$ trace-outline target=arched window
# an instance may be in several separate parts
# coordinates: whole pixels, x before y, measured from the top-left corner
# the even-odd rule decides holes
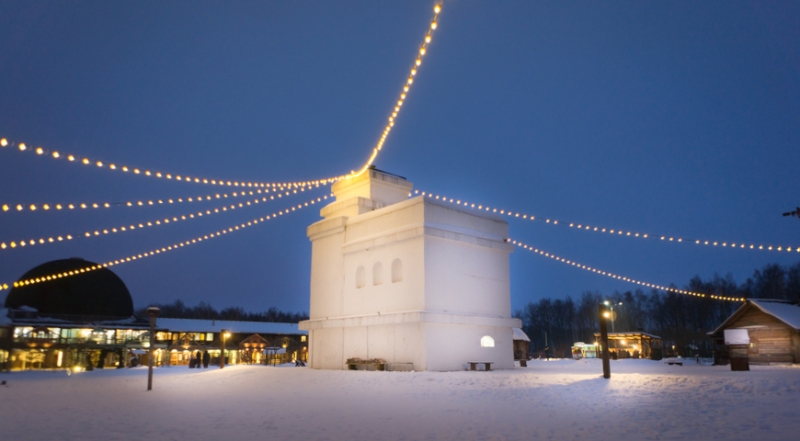
[[[376,262],[373,267],[373,286],[382,285],[383,281],[382,274],[382,266],[380,262]]]
[[[365,285],[365,277],[366,279],[365,269],[363,266],[359,266],[356,271],[356,288],[363,288]]]
[[[392,263],[392,283],[402,282],[403,278],[403,265],[401,259],[394,259]]]
[[[483,347],[494,347],[495,345],[494,339],[490,336],[486,336],[482,337],[480,343],[482,348]]]

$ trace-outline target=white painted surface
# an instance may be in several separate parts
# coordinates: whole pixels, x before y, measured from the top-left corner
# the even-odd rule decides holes
[[[301,323],[300,328],[310,332],[310,366],[319,369],[343,369],[347,358],[382,358],[390,362],[413,362],[415,370],[462,370],[468,361],[491,361],[497,369],[513,368],[512,328],[521,326],[519,320],[511,318],[510,303],[509,258],[512,246],[504,241],[507,236],[507,224],[502,218],[489,214],[470,212],[421,197],[406,199],[412,187],[409,181],[377,171],[371,171],[358,178],[333,185],[336,201],[320,210],[325,219],[309,226],[308,235],[312,243],[312,270],[310,320]],[[495,348],[481,348],[480,339],[488,334],[496,341]]]
[[[748,329],[725,329],[724,332],[724,339],[726,345],[748,345],[750,342]]]

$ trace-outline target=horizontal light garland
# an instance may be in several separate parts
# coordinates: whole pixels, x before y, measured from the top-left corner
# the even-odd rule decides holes
[[[467,201],[451,198],[441,195],[436,195],[415,189],[414,193],[433,199],[455,204],[465,207],[503,215],[524,220],[537,221],[551,225],[561,225],[580,230],[607,233],[612,235],[654,240],[710,246],[719,246],[728,248],[771,251],[800,252],[800,247],[746,244],[741,242],[727,242],[696,239],[686,239],[613,229],[561,221],[547,218],[543,218],[519,212],[508,211],[494,207],[472,203]]]
[[[22,240],[18,242],[12,240],[10,243],[0,242],[0,250],[13,249],[20,247],[39,245],[61,242],[65,240],[69,241],[76,237],[91,237],[125,232],[156,226],[199,218],[205,215],[211,215],[239,208],[244,208],[253,204],[257,204],[278,198],[287,197],[294,193],[287,191],[284,193],[279,193],[276,195],[265,196],[256,198],[251,201],[241,202],[237,204],[226,205],[215,208],[188,214],[169,217],[162,219],[126,225],[109,229],[102,229],[86,232],[82,235],[78,234],[74,235],[69,234],[52,237],[26,240]],[[323,198],[317,198],[316,202],[320,202]],[[300,188],[301,193],[305,191],[305,188]],[[294,190],[295,195],[298,190]]]
[[[422,63],[422,59],[426,55],[428,46],[432,40],[432,32],[438,28],[438,16],[441,11],[442,5],[440,3],[434,6],[434,15],[430,25],[408,77],[405,82],[401,92],[385,127],[369,158],[362,168],[358,172],[352,171],[346,178],[353,178],[361,175],[373,164],[385,141],[393,127],[396,119],[406,99],[418,70]]]
[[[312,186],[305,186],[292,188],[288,187],[280,187],[251,190],[244,190],[237,192],[209,195],[204,195],[163,199],[130,201],[121,203],[119,202],[102,202],[69,204],[65,203],[22,204],[4,204],[0,206],[0,212],[42,211],[57,210],[94,209],[120,207],[136,207],[180,203],[204,202],[222,198],[235,197],[242,197],[248,195],[272,193],[279,193],[290,190],[296,192],[310,190],[314,188],[319,188],[321,184],[316,184]]]
[[[279,211],[273,214],[254,219],[250,221],[212,233],[147,252],[133,255],[96,265],[77,270],[53,274],[46,276],[32,279],[20,280],[13,283],[14,287],[30,285],[67,277],[104,268],[122,264],[164,253],[170,251],[176,250],[183,247],[192,245],[253,226],[265,222],[301,209],[314,204],[318,199],[311,200]],[[0,290],[10,289],[8,284],[0,284]],[[333,197],[333,193],[329,195],[325,195],[322,199]]]
[[[89,158],[71,154],[66,154],[40,147],[32,148],[23,143],[17,143],[17,149],[21,152],[33,152],[38,156],[56,159],[65,159],[70,162],[127,173],[149,177],[162,178],[190,183],[227,186],[244,187],[256,187],[260,188],[273,187],[292,187],[309,186],[319,184],[328,184],[333,183],[343,178],[343,176],[306,181],[284,182],[248,182],[211,179],[178,175],[173,173],[154,172]],[[14,144],[3,137],[0,141],[0,147],[4,148]]]
[[[745,298],[741,298],[713,295],[709,295],[702,293],[678,289],[650,283],[644,282],[604,271],[574,261],[568,260],[512,239],[506,239],[512,244],[524,249],[558,261],[574,267],[619,280],[646,287],[674,293],[704,298],[708,298],[716,300],[744,302]]]

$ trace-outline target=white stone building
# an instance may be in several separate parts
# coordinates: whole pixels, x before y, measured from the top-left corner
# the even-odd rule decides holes
[[[509,227],[502,218],[475,210],[468,210],[421,196],[409,198],[413,184],[403,178],[373,169],[356,178],[337,182],[332,189],[337,200],[320,210],[324,219],[311,225],[306,232],[312,243],[310,319],[300,323],[300,328],[309,331],[310,367],[321,369],[344,369],[348,358],[382,358],[391,363],[412,363],[415,370],[447,371],[464,369],[470,361],[490,361],[495,369],[513,368],[512,328],[521,326],[520,320],[511,318],[509,268],[509,255],[513,247],[505,241]]]

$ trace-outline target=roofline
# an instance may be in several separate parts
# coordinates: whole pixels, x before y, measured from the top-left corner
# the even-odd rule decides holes
[[[727,319],[715,329],[707,334],[709,336],[715,335],[736,318],[743,314],[744,309],[750,305],[754,305],[756,307],[762,312],[774,318],[789,327],[796,330],[800,330],[762,307],[758,302],[762,301],[765,302],[773,302],[794,305],[795,303],[786,300],[778,299],[745,299],[745,303],[739,308]]]

